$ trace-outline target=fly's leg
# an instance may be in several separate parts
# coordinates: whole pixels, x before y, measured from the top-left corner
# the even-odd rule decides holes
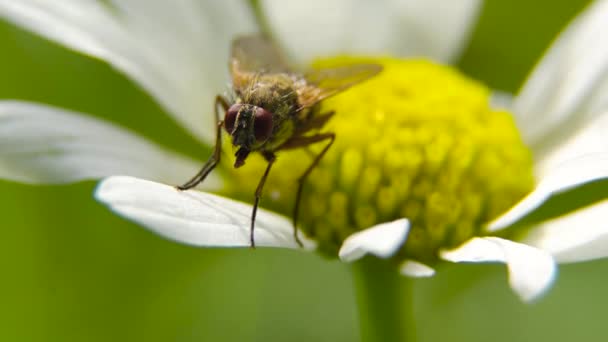
[[[321,129],[329,120],[336,113],[333,111],[329,111],[329,112],[317,114],[310,120],[303,124],[303,126],[298,128],[296,133],[299,135],[303,134],[311,130],[316,129]]]
[[[255,220],[259,203],[263,190],[264,185],[267,178],[269,174],[271,168],[276,159],[275,155],[271,153],[265,153],[264,156],[268,163],[265,171],[262,177],[259,182],[255,192],[255,198],[251,217],[250,234],[250,246],[255,249],[255,241],[254,234]]]
[[[319,114],[319,115],[310,121],[309,128],[312,129],[319,129],[323,127],[335,113],[335,111],[330,111],[328,112]]]
[[[324,133],[315,135],[295,137],[286,142],[280,149],[288,149],[306,146],[323,141],[330,140],[327,144],[315,158],[309,166],[298,179],[298,187],[296,195],[296,199],[293,212],[293,216],[294,238],[299,245],[303,248],[303,245],[297,234],[297,223],[299,212],[299,207],[304,183],[307,177],[318,164],[334,142],[335,138],[335,133]]]
[[[177,190],[188,190],[200,184],[215,167],[220,162],[221,154],[221,139],[223,122],[220,118],[220,115],[218,109],[218,105],[222,107],[224,111],[228,110],[229,106],[228,102],[223,97],[218,95],[215,100],[214,106],[216,129],[216,141],[213,154],[211,156],[207,161],[199,172],[190,180],[181,186],[177,186]]]
[[[216,142],[213,154],[211,156],[207,161],[199,172],[190,180],[184,184],[176,187],[177,189],[182,191],[190,189],[195,187],[203,181],[207,176],[215,167],[220,161],[221,153],[221,136],[222,122],[218,122],[216,129]]]

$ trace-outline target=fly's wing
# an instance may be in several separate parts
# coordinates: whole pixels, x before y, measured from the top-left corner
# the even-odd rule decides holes
[[[286,73],[290,70],[284,56],[278,47],[269,39],[261,35],[250,35],[238,37],[232,42],[230,68],[233,81],[233,85],[237,88],[241,88],[251,81],[257,75],[264,73]]]
[[[310,107],[323,100],[347,89],[352,86],[362,82],[376,75],[382,71],[382,66],[375,64],[354,64],[351,65],[313,70],[308,72],[303,75],[306,83],[298,89],[299,102],[302,108]]]

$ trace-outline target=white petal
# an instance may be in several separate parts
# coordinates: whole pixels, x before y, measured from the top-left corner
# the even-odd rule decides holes
[[[201,166],[200,164],[167,151],[126,130],[112,124],[77,113],[42,105],[16,101],[0,101],[0,178],[4,178],[29,183],[64,183],[88,179],[95,179],[118,174],[130,175],[174,183],[184,182],[194,175]],[[213,183],[217,187],[217,181],[209,180],[208,186]]]
[[[530,246],[495,237],[472,238],[457,249],[441,252],[441,257],[445,260],[453,262],[469,262],[474,263],[497,262],[504,263],[508,266],[510,287],[526,302],[535,299],[551,286],[556,274],[557,269],[554,260],[548,253]]]
[[[608,37],[605,33],[608,29],[608,1],[596,1],[583,14],[579,15],[559,37],[531,75],[515,101],[514,108],[525,140],[539,157],[555,148],[569,136],[576,134],[578,130],[585,129],[593,118],[606,110],[608,103]]]
[[[344,241],[340,249],[339,254],[340,259],[346,262],[352,262],[360,258],[369,253],[381,258],[387,258],[396,253],[406,240],[409,230],[409,221],[406,219],[401,219],[394,221],[380,224],[351,235]]]
[[[192,190],[180,191],[174,187],[130,177],[118,176],[108,178],[102,181],[96,191],[96,198],[107,205],[116,213],[140,224],[163,237],[189,245],[212,247],[249,247],[250,222],[252,206],[212,194]],[[256,246],[298,248],[293,236],[292,225],[288,219],[264,210],[258,210],[254,232]],[[302,239],[306,247],[312,248],[312,242]]]
[[[36,0],[0,0],[0,16],[24,28],[78,51],[104,60],[137,82],[155,97],[161,105],[191,132],[210,141],[213,137],[213,99],[216,94],[223,91],[227,82],[227,64],[230,40],[237,34],[251,32],[255,29],[253,19],[249,10],[241,0],[213,1],[181,0],[172,1],[156,0],[64,0],[58,1]]]
[[[413,56],[422,56],[445,62],[456,59],[466,41],[470,30],[476,21],[481,2],[477,0],[454,0],[450,1],[434,0],[421,1],[417,0],[396,0],[378,1],[356,0],[313,0],[301,1],[263,0],[262,4],[268,17],[271,28],[291,54],[304,62],[316,57],[348,53],[353,54]]]
[[[541,179],[552,173],[554,169],[566,161],[574,159],[587,154],[608,154],[608,139],[606,139],[606,132],[608,132],[608,109],[602,113],[596,115],[583,127],[571,135],[563,137],[561,141],[555,143],[552,148],[539,158],[537,165],[535,165],[535,170],[539,178]],[[608,88],[605,92],[608,93]]]
[[[496,231],[509,226],[537,208],[549,198],[553,195],[573,188],[579,185],[596,180],[608,178],[608,153],[588,155],[573,160],[569,160],[554,168],[551,172],[545,176],[531,193],[513,207],[507,212],[491,222],[487,228],[490,231]]]
[[[608,201],[604,201],[559,218],[545,222],[538,228],[532,231],[524,241],[526,243],[547,251],[553,255],[558,262],[576,262],[608,257]]]
[[[405,260],[400,266],[400,273],[405,276],[414,277],[429,277],[434,276],[435,270],[427,265],[413,260]]]

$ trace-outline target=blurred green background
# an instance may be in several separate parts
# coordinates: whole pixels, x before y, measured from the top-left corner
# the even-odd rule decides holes
[[[315,255],[283,250],[214,250],[185,247],[162,239],[113,215],[90,197],[95,185],[89,182],[66,186],[28,186],[2,181],[0,185],[0,201],[2,205],[2,237],[0,241],[0,341],[355,341],[358,336],[353,293],[348,268],[338,262],[330,262]],[[522,304],[508,288],[505,269],[497,265],[448,267],[435,278],[415,281],[415,307],[420,341],[573,341],[606,341],[605,314],[608,298],[604,291],[608,276],[608,260],[561,267],[558,283],[546,297],[532,305]],[[90,113],[129,127],[162,144],[180,151],[205,158],[207,153],[175,125],[147,95],[104,63],[74,53],[0,21],[0,97],[32,100]],[[589,1],[573,0],[502,1],[488,0],[470,46],[459,64],[464,71],[498,89],[514,92],[555,35]]]

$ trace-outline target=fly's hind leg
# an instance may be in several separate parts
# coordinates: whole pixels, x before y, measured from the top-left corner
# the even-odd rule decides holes
[[[299,135],[307,132],[314,129],[320,129],[332,118],[335,113],[334,111],[329,111],[324,113],[320,113],[314,116],[300,127],[298,128],[296,133]]]
[[[307,177],[318,164],[334,142],[335,138],[335,133],[322,133],[316,135],[295,137],[287,141],[280,149],[288,149],[307,146],[319,142],[329,140],[327,144],[313,160],[313,161],[298,179],[298,185],[293,213],[294,238],[300,247],[304,247],[297,233],[297,224],[299,212],[299,207],[304,184]]]
[[[179,190],[188,190],[200,184],[215,167],[220,162],[221,154],[221,140],[223,121],[219,119],[221,118],[218,110],[218,105],[221,106],[224,111],[227,111],[229,107],[228,101],[218,94],[215,100],[214,106],[216,130],[216,141],[213,154],[211,156],[207,161],[199,172],[190,180],[184,184],[176,187]]]

